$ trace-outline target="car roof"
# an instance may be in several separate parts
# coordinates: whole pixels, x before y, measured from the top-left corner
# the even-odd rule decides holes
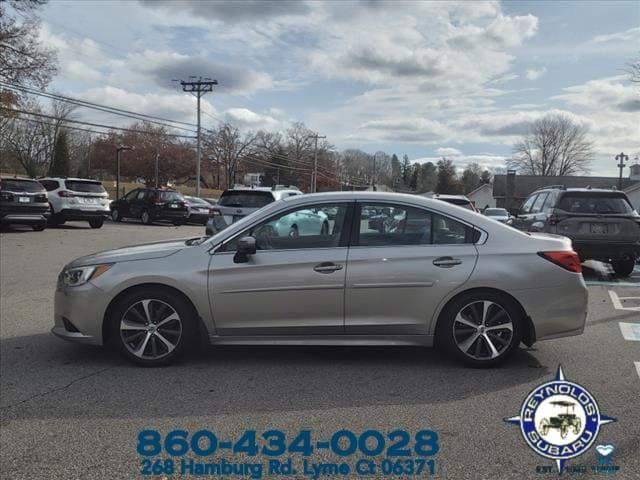
[[[586,187],[572,187],[566,188],[562,186],[551,186],[538,189],[531,193],[531,195],[544,191],[548,191],[552,190],[554,191],[569,192],[596,192],[619,193],[624,193],[623,191],[615,189],[594,188]]]
[[[100,180],[84,178],[71,177],[57,176],[45,176],[43,177],[39,177],[38,180],[59,180],[80,181],[89,182],[102,183]]]
[[[27,181],[38,182],[38,180],[26,177],[16,176],[9,176],[5,175],[0,177],[1,180],[14,180]]]
[[[438,199],[457,199],[470,201],[467,196],[461,195],[440,194],[436,194],[431,198]]]

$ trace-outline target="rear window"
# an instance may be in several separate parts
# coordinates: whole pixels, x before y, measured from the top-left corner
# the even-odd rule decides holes
[[[0,189],[9,191],[14,192],[20,192],[33,193],[42,192],[46,190],[44,188],[39,182],[26,180],[16,179],[2,179],[0,182]]]
[[[631,213],[633,209],[625,196],[615,193],[577,193],[568,192],[563,195],[558,204],[557,208],[571,213],[598,214],[622,214]]]
[[[499,209],[489,208],[485,210],[485,215],[490,216],[507,216],[508,212],[504,209]]]
[[[71,191],[87,193],[105,193],[106,191],[101,183],[102,182],[84,181],[78,181],[66,180],[65,183],[66,188]]]
[[[440,198],[440,200],[445,201],[445,202],[460,206],[466,206],[470,204],[470,201],[465,199],[448,198],[446,199]]]
[[[160,200],[165,201],[184,201],[184,197],[179,192],[173,191],[160,191],[158,192]]]
[[[261,208],[273,202],[274,198],[270,192],[258,191],[225,191],[221,196],[217,205],[230,207],[249,208]]]

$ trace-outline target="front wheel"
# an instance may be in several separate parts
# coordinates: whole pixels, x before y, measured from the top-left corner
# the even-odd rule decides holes
[[[114,222],[121,222],[122,220],[122,216],[118,210],[119,209],[114,208],[111,213],[111,217]]]
[[[89,220],[89,224],[92,229],[98,229],[102,227],[104,222],[104,220],[101,216],[100,218],[96,218]]]
[[[631,256],[632,257],[628,257],[621,259],[612,261],[612,266],[615,272],[619,276],[624,277],[628,277],[633,273],[635,266],[636,261],[635,257]]]
[[[462,295],[449,304],[443,311],[439,318],[436,336],[437,344],[443,346],[454,357],[468,366],[483,368],[495,366],[504,362],[517,348],[522,337],[522,330],[523,320],[521,310],[513,300],[505,295],[495,292],[485,292],[479,291]]]
[[[193,342],[196,331],[196,313],[187,300],[168,290],[159,288],[138,290],[124,296],[113,309],[109,319],[110,337],[127,359],[139,365],[154,367],[171,363],[181,356]]]
[[[146,210],[144,210],[141,215],[141,220],[143,224],[148,225],[152,224],[152,219],[150,213]]]

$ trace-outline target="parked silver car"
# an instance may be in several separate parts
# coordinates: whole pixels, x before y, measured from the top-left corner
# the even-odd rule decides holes
[[[580,264],[567,238],[545,234],[524,233],[445,202],[409,195],[375,192],[338,192],[289,197],[266,206],[211,237],[177,240],[112,250],[77,259],[62,269],[56,291],[53,333],[65,339],[92,344],[114,343],[128,359],[143,365],[159,365],[172,361],[204,336],[211,344],[264,344],[439,345],[470,366],[493,366],[505,360],[522,342],[529,346],[538,340],[582,334],[587,312],[587,290],[580,272]],[[300,230],[297,235],[281,235],[276,225],[295,214],[308,211],[322,213],[331,209],[335,214],[327,230]],[[361,212],[391,208],[397,221],[392,229],[375,229]]]
[[[484,215],[497,221],[507,224],[511,225],[513,222],[513,218],[506,209],[502,208],[486,208],[483,212]]]

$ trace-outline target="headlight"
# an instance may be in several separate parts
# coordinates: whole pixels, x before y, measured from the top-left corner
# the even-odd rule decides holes
[[[103,264],[101,265],[88,266],[66,269],[61,274],[61,281],[66,286],[79,286],[84,284],[91,280],[96,278],[104,273],[111,268],[112,264]]]

